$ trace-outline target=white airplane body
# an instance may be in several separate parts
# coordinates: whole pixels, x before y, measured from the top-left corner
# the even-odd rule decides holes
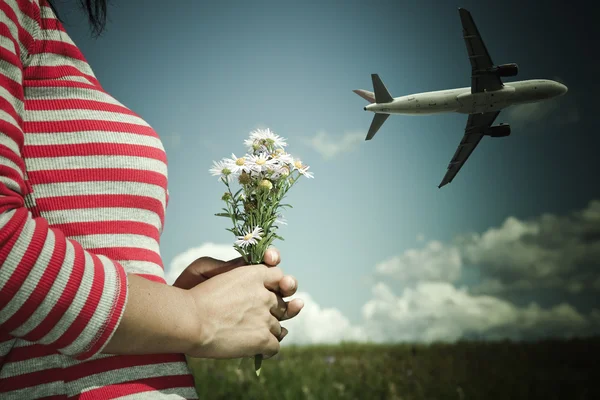
[[[376,103],[373,95],[369,92],[362,91],[366,98],[373,103],[365,107],[364,110],[380,113],[407,115],[428,115],[453,112],[467,114],[483,113],[501,110],[512,105],[516,105],[541,101],[564,94],[567,90],[565,86],[557,82],[549,80],[528,80],[505,83],[502,89],[490,92],[472,93],[470,87],[419,93],[394,98],[391,103]]]
[[[357,94],[370,102],[363,110],[375,112],[366,140],[371,140],[390,114],[411,115],[428,115],[455,112],[469,115],[466,129],[462,140],[439,187],[451,182],[483,136],[500,137],[510,136],[510,126],[506,124],[491,126],[502,109],[514,105],[537,102],[563,95],[569,90],[565,85],[551,80],[539,79],[503,83],[499,77],[517,75],[519,67],[515,64],[506,64],[497,66],[493,64],[471,16],[467,10],[459,8],[463,29],[463,34],[472,66],[471,87],[419,93],[393,98],[390,94],[377,74],[372,74],[374,92],[363,90],[353,90]]]

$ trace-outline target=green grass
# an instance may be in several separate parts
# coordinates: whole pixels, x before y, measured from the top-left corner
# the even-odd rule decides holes
[[[523,399],[565,400],[600,399],[600,358],[600,338],[584,340],[548,341],[535,343],[489,342],[461,342],[454,344],[413,345],[407,344],[392,345],[344,344],[336,346],[283,347],[279,355],[263,362],[261,376],[257,378],[252,367],[253,363],[246,363],[244,370],[239,369],[240,360],[218,360],[188,359],[194,374],[200,399],[355,399],[359,400],[382,399],[420,400]]]

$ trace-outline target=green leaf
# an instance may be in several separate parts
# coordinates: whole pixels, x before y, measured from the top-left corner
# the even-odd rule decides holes
[[[217,213],[213,215],[217,216],[231,218],[233,220],[234,220],[234,216],[229,213]],[[237,220],[242,221],[244,220],[242,216],[237,216]]]
[[[279,205],[279,207],[285,207],[294,208],[289,204],[283,204]]]

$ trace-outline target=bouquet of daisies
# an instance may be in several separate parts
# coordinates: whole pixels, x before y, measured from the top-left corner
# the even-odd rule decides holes
[[[276,233],[279,226],[286,223],[281,210],[292,205],[281,203],[289,189],[302,177],[313,178],[312,173],[308,172],[309,167],[303,164],[301,160],[294,158],[285,151],[287,144],[283,138],[275,134],[269,129],[258,129],[251,132],[249,139],[244,141],[249,152],[240,158],[233,154],[231,158],[226,158],[214,163],[210,171],[214,176],[218,176],[227,189],[221,198],[225,203],[224,212],[215,215],[231,219],[233,227],[227,229],[237,237],[233,245],[248,264],[258,264],[263,262],[264,253],[275,239],[284,239]],[[261,357],[257,356],[255,360],[256,373],[260,372]],[[241,187],[234,193],[230,185],[235,180]]]

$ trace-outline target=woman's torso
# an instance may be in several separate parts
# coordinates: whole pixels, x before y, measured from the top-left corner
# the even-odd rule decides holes
[[[33,216],[45,218],[51,227],[62,231],[65,236],[80,243],[87,251],[106,256],[122,265],[127,273],[136,273],[158,282],[165,283],[159,244],[168,199],[166,155],[158,135],[147,123],[104,91],[81,53],[73,43],[49,7],[42,0],[40,5],[42,30],[24,72],[25,109],[23,123],[25,142],[23,153],[31,195],[26,196],[26,204]],[[42,397],[104,399],[126,396],[130,399],[197,398],[192,377],[183,354],[128,356],[100,355],[86,361],[77,361],[41,345],[5,336],[0,338],[0,396],[23,399]]]

